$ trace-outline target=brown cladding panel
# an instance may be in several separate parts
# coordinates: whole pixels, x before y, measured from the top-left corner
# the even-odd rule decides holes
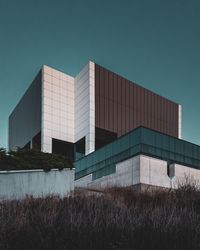
[[[145,102],[144,94],[144,90],[145,89],[141,88],[141,96],[140,100],[141,106],[141,113],[140,111],[141,117],[141,125],[144,126],[145,126],[145,122],[144,109],[144,100]]]
[[[178,137],[178,104],[170,101],[148,90],[143,88],[100,66],[95,64],[95,126],[109,131],[116,132],[119,136],[139,126],[144,126],[173,136]]]
[[[108,80],[109,88],[109,99],[113,101],[113,94],[114,96],[113,89],[113,75],[109,72]]]
[[[122,134],[125,134],[126,132],[126,122],[127,124],[126,110],[125,105],[121,105],[121,110],[122,108],[121,112],[122,116],[120,117],[122,118],[121,121],[121,126]]]
[[[113,116],[114,112],[114,104],[113,106],[114,102],[111,100],[109,100],[108,102],[109,112],[108,116],[109,114],[108,119],[108,130],[110,131],[114,131],[114,127],[113,123],[114,115]]]
[[[121,79],[120,83],[121,81],[121,103],[124,107],[126,104],[126,83],[124,79]]]
[[[148,95],[147,91],[145,89],[145,111],[146,123],[146,127],[150,127],[151,111],[151,99],[150,101],[151,97],[151,94]]]
[[[119,102],[117,105],[117,131],[119,134],[120,136],[122,133],[122,125],[121,127],[122,123],[122,106]]]
[[[106,70],[105,75],[104,82],[105,92],[104,90],[105,95],[105,98],[108,99],[109,97],[109,88],[108,77],[108,73]]]
[[[110,126],[109,125],[109,110],[111,110],[107,107],[109,107],[109,102],[107,98],[105,98],[105,127],[108,128],[108,131]]]
[[[130,114],[129,116],[130,111],[130,107],[127,107],[126,105],[125,110],[126,123],[125,126],[125,133],[129,132],[130,126]]]
[[[134,118],[133,114],[134,112],[132,106],[129,110],[129,115],[130,113],[129,117],[130,115],[130,124],[129,128],[134,127]]]
[[[130,83],[128,82],[126,82],[125,92],[126,90],[125,94],[126,102],[126,107],[130,107],[131,106],[130,101],[130,93],[129,95],[130,91]]]
[[[96,96],[95,99],[95,124],[99,124],[100,115],[99,110],[99,105],[100,99],[99,101],[99,96]]]
[[[129,94],[129,104],[132,109],[133,109],[134,102],[134,98],[133,85],[129,84],[129,91],[130,89]]]

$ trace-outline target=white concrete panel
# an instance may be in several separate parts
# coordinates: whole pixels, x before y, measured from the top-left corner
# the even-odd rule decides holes
[[[75,89],[74,82],[74,78],[56,70],[48,66],[43,66],[42,96],[42,103],[43,101],[42,110],[42,130],[44,128],[49,129],[42,131],[42,151],[43,149],[47,152],[51,152],[52,148],[52,141],[47,143],[47,139],[51,133],[52,138],[72,142],[74,142],[74,136],[75,132],[74,123],[74,107],[75,103],[74,98],[74,93]],[[49,82],[51,78],[51,86]],[[45,132],[48,131],[48,134]]]
[[[47,82],[51,83],[52,82],[52,78],[51,75],[44,73],[44,81]]]
[[[150,184],[156,186],[166,187],[170,188],[170,181],[171,181],[167,173],[167,162],[152,158],[150,161]]]
[[[145,183],[149,184],[150,182],[150,160],[149,158],[144,156],[145,157],[140,156],[140,183],[144,183],[147,184]]]
[[[52,70],[52,76],[59,79],[60,77],[60,71],[53,69]]]
[[[52,84],[48,82],[44,81],[44,88],[45,88],[50,91],[52,90]]]
[[[173,183],[174,188],[176,188],[180,185],[187,184],[195,184],[200,185],[200,170],[198,169],[193,168],[185,166],[178,164],[174,164],[170,165],[174,168],[174,172],[175,174],[172,180],[172,185]]]
[[[171,186],[171,181],[167,173],[167,162],[162,160],[156,159],[155,158],[142,155],[140,155],[140,183],[150,185],[163,187],[170,188]]]
[[[88,187],[91,182],[92,184],[92,174],[88,174],[90,175],[84,176],[84,177],[77,180],[75,180],[75,187]]]
[[[43,68],[44,73],[51,75],[52,75],[52,68],[46,65],[44,65]]]
[[[116,165],[116,174],[118,177],[118,182],[120,185],[121,186],[130,186],[136,184],[138,184],[140,181],[139,163],[139,157],[134,157],[136,158],[131,158],[125,161],[121,162]]]
[[[58,86],[58,88],[60,84],[60,80],[58,78],[52,77],[52,83],[54,86]]]
[[[90,154],[89,153],[94,151],[95,149],[95,110],[94,81],[94,64],[93,62],[89,62],[77,76],[75,79],[75,141],[77,141],[84,137],[86,137],[86,154]]]

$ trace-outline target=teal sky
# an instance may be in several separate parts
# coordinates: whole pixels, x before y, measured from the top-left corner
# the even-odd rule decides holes
[[[200,0],[194,0],[94,0],[0,0],[0,146],[7,147],[8,116],[23,94],[42,65],[47,64],[69,74],[74,75],[90,60],[102,65],[143,86],[183,105],[183,138],[200,145]]]

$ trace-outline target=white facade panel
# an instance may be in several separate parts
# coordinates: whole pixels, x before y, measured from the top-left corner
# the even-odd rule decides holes
[[[42,150],[51,153],[52,147],[52,138],[66,141],[74,143],[84,137],[86,138],[86,154],[94,151],[95,147],[95,94],[94,87],[95,89],[94,74],[94,63],[89,62],[78,75],[74,78],[47,66],[43,66],[42,93]]]
[[[43,66],[42,75],[43,73],[42,86],[42,103],[43,101],[42,110],[42,151],[52,153],[52,138],[56,139],[70,142],[74,142],[74,135],[75,131],[74,120],[74,104],[75,106],[74,95],[75,89],[74,82],[74,78],[47,66]]]
[[[83,138],[84,136],[86,139],[86,154],[90,154],[89,153],[94,151],[95,149],[95,101],[94,90],[95,86],[94,77],[94,67],[95,67],[93,62],[89,62],[77,76],[75,79],[75,141],[77,141]]]

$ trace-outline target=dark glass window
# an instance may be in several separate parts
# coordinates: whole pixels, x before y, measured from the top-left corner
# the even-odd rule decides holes
[[[83,157],[84,155],[85,157],[85,137],[81,139],[75,143],[75,159],[77,160]]]
[[[96,126],[95,131],[95,148],[96,150],[110,143],[111,142],[112,142],[117,139],[117,133],[112,132],[104,129],[98,128]]]
[[[35,136],[34,137],[32,140],[32,149],[40,151],[41,149],[41,132],[40,132]]]
[[[52,153],[61,154],[66,156],[73,161],[74,159],[74,143],[72,143],[56,139],[52,138]]]
[[[22,148],[25,149],[30,149],[31,147],[31,142],[29,142]]]

